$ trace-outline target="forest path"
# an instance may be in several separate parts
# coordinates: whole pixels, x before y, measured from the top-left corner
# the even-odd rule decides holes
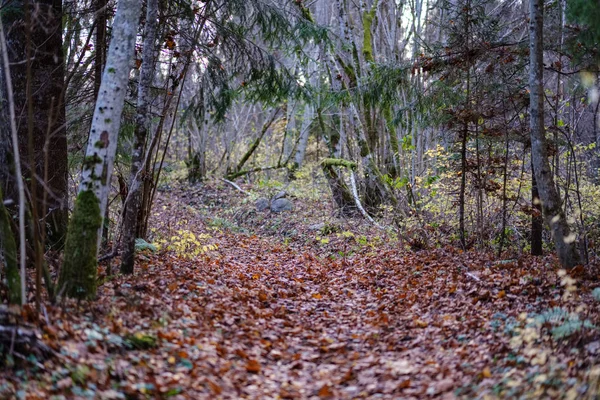
[[[175,194],[161,194],[155,216],[155,236],[167,240],[159,252],[139,254],[135,275],[110,277],[99,288],[98,299],[81,309],[71,302],[62,307],[49,307],[50,325],[44,338],[64,354],[41,371],[33,371],[24,387],[22,376],[9,378],[7,387],[20,388],[31,398],[62,394],[68,398],[88,397],[105,399],[132,398],[216,399],[352,399],[356,398],[389,399],[519,397],[579,398],[598,356],[589,349],[596,337],[582,334],[576,340],[557,344],[548,340],[548,330],[530,328],[533,314],[557,305],[572,310],[591,301],[588,288],[582,287],[583,298],[565,301],[552,259],[495,261],[492,254],[447,248],[417,252],[399,252],[395,244],[361,245],[350,235],[331,235],[339,247],[352,250],[340,255],[338,250],[325,253],[322,246],[313,242],[294,242],[278,236],[259,236],[216,226]]]
[[[550,260],[497,262],[491,254],[474,252],[466,253],[453,248],[403,253],[384,243],[354,247],[355,237],[338,233],[337,248],[354,249],[343,257],[334,251],[328,254],[312,242],[295,244],[276,236],[258,236],[222,227],[224,220],[199,218],[196,210],[172,192],[161,197],[158,229],[191,242],[197,239],[199,245],[174,246],[174,250],[141,260],[137,276],[105,285],[101,296],[117,300],[118,314],[125,332],[148,331],[159,338],[160,346],[154,351],[139,352],[148,360],[138,362],[134,351],[120,361],[128,372],[128,392],[140,391],[139,382],[152,382],[152,393],[165,393],[177,388],[180,398],[327,398],[338,399],[373,398],[482,397],[498,392],[510,396],[523,392],[562,393],[540,381],[531,384],[531,373],[551,379],[564,382],[580,372],[566,366],[581,363],[576,355],[558,354],[548,363],[550,343],[511,347],[511,338],[526,330],[527,315],[559,304],[562,289],[554,287],[558,278]],[[183,258],[185,252],[212,244],[219,247],[191,259]],[[210,202],[220,205],[218,197]]]

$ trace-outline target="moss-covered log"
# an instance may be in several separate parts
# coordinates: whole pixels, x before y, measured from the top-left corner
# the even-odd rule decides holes
[[[8,212],[5,207],[1,187],[0,189],[0,252],[4,261],[7,281],[9,302],[11,304],[21,304],[21,288],[19,271],[19,267],[17,261],[17,247],[12,230]]]
[[[326,158],[322,160],[321,165],[324,167],[332,167],[336,166],[343,167],[353,170],[356,170],[357,166],[357,163],[350,161],[342,159],[330,158]]]
[[[59,277],[58,294],[80,299],[90,299],[95,297],[97,281],[97,258],[98,232],[102,222],[99,200],[90,189],[79,193],[75,203],[74,211],[69,226],[65,247],[65,258]]]

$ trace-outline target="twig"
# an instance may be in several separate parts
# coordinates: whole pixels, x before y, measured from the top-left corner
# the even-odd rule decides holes
[[[246,191],[239,186],[235,183],[231,181],[224,178],[221,178],[221,180],[229,184],[239,191],[247,195],[250,195],[251,193],[247,191]]]
[[[103,255],[98,258],[98,262],[102,262],[106,260],[111,259],[117,256],[118,254],[118,248],[115,246],[114,246],[111,252]],[[111,268],[109,265],[108,268]]]
[[[466,275],[471,278],[478,282],[481,282],[481,279],[475,275],[470,272],[466,272]]]
[[[384,228],[375,221],[366,211],[363,207],[358,196],[358,195],[355,178],[354,173],[354,171],[350,170],[350,177],[352,193],[357,207],[363,216],[368,220],[375,226],[380,229],[384,230],[386,228]]]

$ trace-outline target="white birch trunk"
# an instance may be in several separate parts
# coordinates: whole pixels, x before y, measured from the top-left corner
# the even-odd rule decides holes
[[[94,112],[83,168],[79,192],[92,191],[99,200],[101,216],[104,216],[106,211],[114,160],[116,154],[117,142],[128,82],[133,60],[134,49],[141,6],[140,0],[120,0],[112,30],[112,36],[102,80]],[[97,241],[101,240],[100,233]]]
[[[300,168],[302,165],[304,160],[310,134],[310,126],[312,123],[314,117],[313,108],[311,104],[306,104],[304,113],[303,120],[300,132],[300,137],[297,150],[295,155],[295,159],[294,164],[295,168]]]

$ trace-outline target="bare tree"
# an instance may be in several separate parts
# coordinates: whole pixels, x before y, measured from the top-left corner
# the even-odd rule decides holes
[[[548,159],[544,122],[543,45],[543,0],[530,0],[530,35],[529,39],[530,47],[530,67],[529,76],[530,98],[530,126],[532,162],[545,220],[551,229],[555,245],[561,264],[565,267],[570,268],[575,266],[580,262],[576,248],[576,235],[570,229],[561,205],[561,200],[556,188]]]

